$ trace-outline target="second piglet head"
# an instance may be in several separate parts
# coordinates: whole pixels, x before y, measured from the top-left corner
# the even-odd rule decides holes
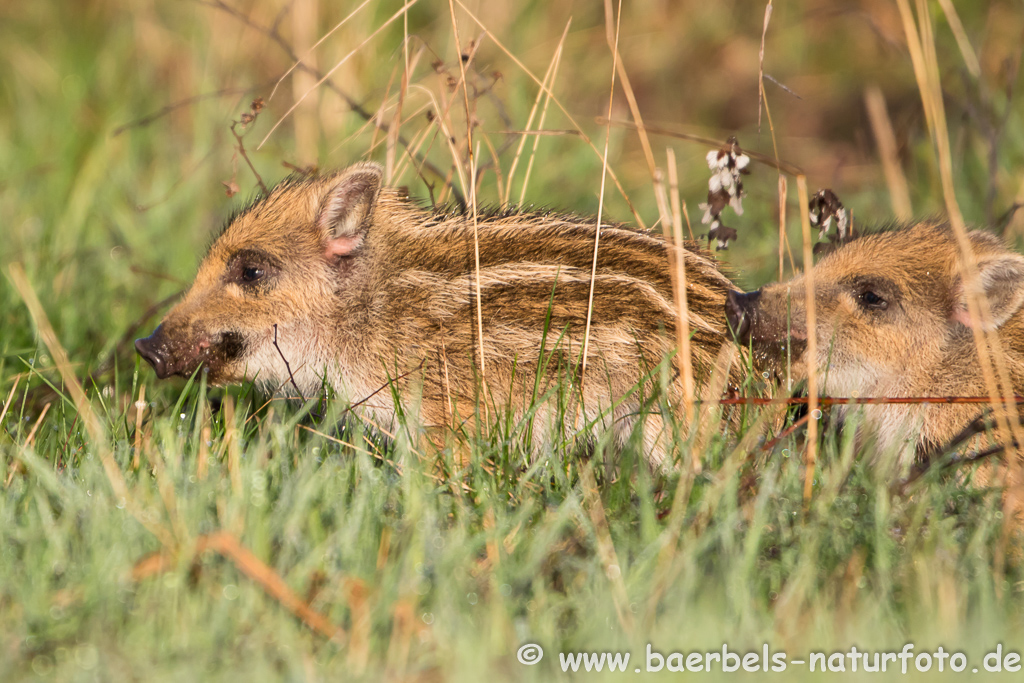
[[[978,291],[988,315],[979,321],[969,312],[966,270],[956,238],[948,227],[921,222],[909,227],[861,236],[845,243],[823,257],[813,270],[817,352],[816,366],[823,392],[838,396],[891,396],[938,395],[946,390],[969,394],[985,394],[971,327],[996,328],[1012,359],[1024,359],[1024,326],[1020,320],[1024,294],[1024,257],[1010,251],[992,234],[971,231],[968,236],[978,273]],[[808,334],[804,274],[788,282],[769,285],[755,294],[729,294],[727,317],[739,342],[752,345],[756,352],[793,360],[793,377],[806,375],[805,347]]]

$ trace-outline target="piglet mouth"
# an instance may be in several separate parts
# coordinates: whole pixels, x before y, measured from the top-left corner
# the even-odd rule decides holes
[[[785,319],[779,320],[770,315],[766,315],[761,306],[762,290],[747,292],[729,291],[726,298],[725,311],[729,331],[736,343],[743,346],[752,345],[756,347],[774,345],[785,347],[786,343],[801,347],[806,341],[806,331],[804,327]]]
[[[727,292],[726,307],[726,317],[729,329],[736,342],[742,345],[749,345],[752,340],[751,332],[754,318],[757,314],[757,303],[761,296],[760,290],[745,293],[734,291]]]
[[[135,340],[135,347],[140,356],[150,364],[160,379],[165,379],[173,376],[190,377],[202,366],[209,374],[210,381],[214,382],[227,361],[233,360],[242,354],[244,347],[241,336],[233,332],[227,332],[209,336],[205,335],[199,336],[169,334],[162,323],[150,336]]]

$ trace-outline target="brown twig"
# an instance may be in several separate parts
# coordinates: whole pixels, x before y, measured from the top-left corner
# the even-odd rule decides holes
[[[348,407],[342,414],[342,415],[365,403],[382,391],[394,383],[403,379],[416,372],[422,368],[425,362],[425,357],[416,367],[406,372],[401,374],[389,381],[367,396]]]
[[[253,102],[251,109],[251,114],[247,112],[243,117],[243,121],[233,121],[230,127],[230,130],[237,143],[236,151],[240,154],[254,175],[264,196],[269,196],[269,191],[262,178],[250,159],[244,146],[243,137],[236,130],[236,126],[241,125],[245,128],[254,121],[263,105],[262,99],[258,99]],[[245,116],[252,117],[245,121]]]
[[[247,88],[236,87],[232,88],[225,88],[217,91],[195,95],[169,104],[152,113],[119,126],[111,134],[112,138],[118,136],[130,129],[148,126],[156,121],[177,110],[205,100],[231,95],[237,95],[260,90],[269,84],[260,84]]]
[[[645,125],[645,129],[648,133],[681,139],[699,143],[715,149],[719,149],[727,145],[724,142],[696,135],[674,131],[655,126]],[[756,152],[744,149],[743,153],[755,161],[793,176],[803,175],[803,170],[794,164]],[[614,119],[610,120],[604,117],[597,117],[594,122],[600,125],[611,125],[635,130],[638,126],[631,122]]]
[[[232,562],[239,571],[260,586],[267,595],[279,603],[312,630],[329,639],[341,642],[346,636],[344,629],[334,624],[326,617],[314,610],[289,587],[282,577],[247,548],[232,534],[222,531],[196,537],[192,562],[200,554],[208,550],[215,552]],[[161,552],[148,555],[139,560],[132,569],[131,577],[136,582],[169,570],[177,564],[177,559],[173,554]]]
[[[924,396],[920,397],[818,397],[817,404],[825,406],[837,405],[920,404],[985,404],[1004,401],[1012,401],[1016,403],[1024,403],[1024,396],[1000,397],[994,400],[987,396]],[[756,405],[760,406],[781,404],[790,405],[805,405],[809,403],[809,397],[775,398],[736,397],[707,401],[723,405]]]
[[[915,468],[911,474],[892,485],[891,490],[896,495],[905,495],[913,484],[931,472],[953,469],[965,465],[973,464],[991,456],[1000,454],[1006,450],[1005,445],[996,445],[984,450],[961,455],[953,455],[947,459],[926,461],[922,466]]]
[[[325,79],[321,72],[304,63],[293,49],[290,43],[283,38],[278,30],[277,22],[270,27],[259,24],[221,0],[197,0],[198,4],[207,6],[224,12],[250,28],[264,35],[276,44],[292,62],[297,63],[297,67],[321,80],[325,86],[343,100],[350,109],[369,123],[375,119],[375,113],[368,110],[329,79]],[[446,174],[433,163],[421,155],[413,154],[409,149],[409,142],[403,135],[399,134],[396,141],[418,162],[418,168],[425,168],[439,178],[445,178]],[[456,187],[450,187],[451,191],[460,205],[466,204],[464,198]],[[381,120],[380,127],[386,133],[389,129],[389,125]]]
[[[304,394],[297,384],[294,378],[289,362],[278,344],[278,325],[276,322],[273,326],[274,332],[273,344],[283,361],[288,372],[290,382],[297,392],[304,404],[306,401]]]
[[[811,417],[809,413],[799,419],[775,438],[766,443],[762,447],[762,451],[770,451],[782,441],[790,436],[799,429],[804,426]]]

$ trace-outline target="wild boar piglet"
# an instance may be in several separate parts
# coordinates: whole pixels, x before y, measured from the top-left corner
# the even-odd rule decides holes
[[[814,268],[817,356],[814,360],[823,394],[845,397],[988,396],[972,327],[983,326],[996,332],[1016,394],[1024,388],[1024,257],[1011,251],[993,234],[973,230],[968,236],[979,275],[980,293],[991,316],[984,322],[973,319],[968,312],[964,265],[955,236],[947,225],[922,223],[852,238],[821,258]],[[729,325],[742,344],[751,344],[755,353],[776,364],[791,361],[794,378],[806,377],[806,311],[804,275],[745,294],[729,292],[727,303]],[[854,410],[863,410],[865,432],[873,437],[880,452],[898,453],[899,463],[906,464],[947,444],[979,415],[984,407],[977,404],[881,405],[838,407],[840,417]]]
[[[380,428],[390,429],[396,414],[395,395],[430,428],[473,426],[482,380],[486,382],[486,403],[521,420],[535,401],[533,442],[565,435],[586,421],[612,433],[619,447],[642,421],[646,454],[653,465],[665,459],[662,412],[644,404],[638,385],[674,348],[676,318],[667,244],[658,234],[617,225],[602,225],[595,280],[586,376],[580,393],[578,381],[591,288],[591,267],[596,225],[591,219],[557,212],[504,209],[479,213],[476,223],[465,210],[423,208],[398,189],[382,188],[382,169],[374,163],[362,163],[334,173],[288,179],[236,215],[213,244],[199,268],[194,284],[150,337],[136,341],[137,349],[161,377],[190,375],[201,366],[214,385],[255,380],[273,392],[314,397],[326,383]],[[693,361],[699,385],[705,381],[718,349],[726,342],[724,304],[731,284],[706,252],[687,244],[685,254]],[[680,379],[673,358],[667,372],[670,406],[678,405]],[[572,408],[558,412],[551,398],[566,386]],[[482,360],[477,317],[477,286],[482,310]],[[580,416],[573,424],[554,424],[557,414]]]

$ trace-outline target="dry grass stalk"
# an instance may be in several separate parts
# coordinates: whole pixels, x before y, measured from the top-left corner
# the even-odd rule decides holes
[[[668,193],[665,187],[663,175],[661,169],[656,169],[653,179],[653,184],[656,202],[659,212],[659,220],[663,231],[667,239],[671,240],[671,232],[672,220],[671,211],[669,207]]]
[[[372,631],[372,624],[371,620],[372,612],[369,597],[370,591],[365,582],[359,579],[352,578],[346,581],[344,586],[347,600],[351,614],[351,632],[347,656],[347,668],[357,676],[365,672],[369,662],[370,646],[370,635]]]
[[[580,378],[581,391],[586,372],[593,310],[593,300],[594,296],[604,201],[605,192],[608,173],[608,157],[610,145],[611,127],[610,122],[614,102],[615,82],[618,60],[618,49],[619,25],[617,22],[614,43],[612,50],[613,54],[613,67],[610,79],[610,87],[608,105],[608,117],[609,123],[606,127],[605,143],[602,158],[602,169],[599,199],[597,215],[589,293],[587,315],[584,331],[584,338]],[[621,21],[621,0],[620,0],[618,17],[617,21]]]
[[[317,164],[319,132],[318,119],[318,101],[315,95],[302,104],[296,111],[293,124],[296,144],[296,155],[300,166],[312,166]],[[296,52],[305,53],[304,59],[312,69],[317,69],[316,56],[312,49],[319,11],[319,0],[294,0],[291,8],[292,30]],[[301,70],[294,74],[292,84],[293,94],[296,100],[315,85],[316,79],[309,71]]]
[[[672,205],[672,228],[671,243],[673,247],[674,262],[670,274],[672,278],[677,312],[677,320],[676,329],[678,350],[676,358],[680,361],[683,384],[683,406],[685,419],[690,424],[694,417],[694,394],[695,388],[690,343],[689,311],[687,297],[687,281],[683,245],[682,222],[682,213],[678,191],[678,173],[673,149],[667,148],[667,161],[672,191],[671,197]],[[695,471],[699,469],[699,459],[695,457],[692,464]]]
[[[156,482],[158,491],[166,511],[176,538],[182,542],[189,537],[184,520],[179,513],[175,491],[174,484],[167,475],[163,453],[157,453],[155,457],[147,452],[147,462],[152,468]]]
[[[607,44],[613,52],[613,61],[632,116],[634,120],[643,152],[653,179],[656,169],[655,159],[638,104],[622,59],[618,49],[618,21],[613,29],[613,20],[615,16],[612,5],[612,0],[604,0],[605,23]],[[619,6],[621,12],[621,0]]]
[[[537,128],[543,130],[545,117],[550,99],[550,95],[545,95],[545,88],[549,91],[553,89],[565,41],[572,22],[570,18],[566,25],[544,77],[541,88],[539,88],[525,126],[525,130],[532,130],[534,120],[543,99],[544,102]],[[519,144],[508,174],[508,182],[502,204],[509,204],[513,179],[521,156],[525,148],[528,136],[523,134],[520,139]],[[540,141],[540,136],[536,134],[533,138],[533,146],[525,173],[518,204],[522,205],[525,201],[525,195],[536,152]]]
[[[403,52],[402,71],[398,97],[393,118],[387,131],[385,161],[385,178],[388,185],[392,182],[400,128],[402,124],[402,114],[409,85],[409,78],[411,73],[409,51],[408,13],[403,16],[403,35],[402,48]]]
[[[900,162],[896,139],[883,94],[879,87],[873,85],[865,89],[864,97],[871,125],[879,151],[879,155],[888,187],[894,213],[900,220],[909,220],[912,216],[912,208],[907,181]]]
[[[674,149],[671,147],[666,147],[667,167],[669,182],[669,195],[671,206],[673,225],[679,224],[681,227],[685,204],[681,202],[678,174],[678,169]],[[692,230],[689,226],[689,220],[687,215],[687,221],[690,239],[694,240]]]
[[[205,423],[201,431],[201,438],[198,455],[197,454],[196,476],[199,481],[205,480],[208,472],[209,452],[209,443],[211,439],[211,428],[208,423],[209,417],[204,418]]]
[[[669,209],[669,204],[660,169],[656,169],[654,180],[655,195],[661,216],[661,221],[664,235],[669,246],[668,253],[670,261],[670,276],[672,283],[674,303],[677,311],[676,336],[676,358],[680,365],[680,371],[683,382],[683,410],[688,426],[693,422],[694,384],[690,346],[688,309],[686,299],[686,281],[681,220],[681,213],[678,209],[678,194],[675,198],[673,210]],[[674,157],[669,149],[669,162],[671,168],[674,164]],[[694,463],[695,470],[699,467],[699,461]]]
[[[992,319],[988,300],[982,292],[976,261],[968,239],[966,227],[956,199],[952,176],[952,161],[930,14],[926,2],[917,1],[917,22],[907,0],[897,0],[924,107],[937,153],[944,198],[951,226],[962,255],[964,274],[964,286],[969,315],[982,324],[971,327],[988,393],[993,401],[998,436],[1007,453],[1004,484],[1002,537],[995,551],[996,591],[1000,594],[1006,549],[1012,530],[1019,530],[1021,522],[1019,516],[1023,508],[1020,453],[1017,444],[1024,443],[1016,402],[999,399],[1013,397],[1013,391],[1002,347],[996,331],[990,323]]]
[[[142,442],[142,423],[146,406],[145,397],[145,384],[140,384],[139,391],[139,397],[135,404],[136,412],[135,428],[134,451],[132,463],[132,469],[137,471],[140,466]]]
[[[761,113],[763,109],[768,122],[773,147],[774,163],[768,162],[755,153],[745,152],[752,159],[773,165],[779,172],[778,190],[779,204],[779,279],[783,280],[784,268],[783,255],[785,250],[789,255],[791,268],[795,269],[793,256],[790,247],[786,231],[786,207],[788,188],[788,183],[783,173],[790,173],[798,177],[803,171],[783,162],[779,159],[777,140],[764,86],[764,64],[766,36],[773,9],[772,0],[769,0],[765,8],[759,54],[758,95],[758,131],[761,127]]]
[[[980,64],[976,53],[971,45],[959,16],[951,0],[937,0],[945,16],[956,41],[966,67],[972,76],[976,79],[980,78]]]
[[[313,69],[315,51],[320,45],[349,21],[354,16],[374,0],[365,0],[353,10],[312,45],[305,54],[295,61],[292,65],[276,82],[267,100],[271,100],[275,95],[282,82],[294,71],[301,65],[307,66]],[[295,52],[300,51],[296,49]]]
[[[346,639],[345,631],[314,610],[292,590],[276,572],[257,557],[233,535],[223,531],[219,531],[197,537],[192,551],[188,556],[192,562],[200,554],[207,551],[213,551],[227,559],[244,575],[259,585],[267,595],[280,604],[314,631],[331,640],[341,643]],[[180,559],[178,554],[165,552],[148,554],[136,563],[131,574],[132,581],[138,582],[176,567]]]
[[[764,87],[764,61],[766,36],[773,9],[772,0],[768,0],[764,14],[762,33],[759,52],[758,83],[758,131],[760,131],[761,125],[761,114],[763,106],[766,102]]]
[[[583,130],[569,111],[545,84],[516,57],[461,0],[453,1],[476,23],[504,54],[550,97],[572,126],[579,136],[600,158],[604,157],[590,138]],[[646,225],[612,168],[607,167],[605,173],[613,182],[626,203],[639,229],[645,229]]]
[[[463,54],[453,0],[449,0],[450,15],[461,77],[461,83],[464,95],[466,122],[466,138],[469,166],[469,187],[463,186],[469,200],[473,227],[474,247],[474,282],[476,298],[477,330],[478,353],[481,377],[481,389],[485,418],[488,411],[486,391],[486,364],[484,350],[481,285],[480,278],[480,255],[478,225],[476,168],[478,159],[473,149],[473,137],[472,133],[474,125],[466,76],[466,60],[462,58]]]
[[[805,507],[809,505],[812,493],[817,454],[818,430],[818,422],[815,413],[819,413],[816,365],[813,360],[817,358],[817,349],[816,328],[813,268],[813,249],[809,213],[809,202],[806,175],[797,175],[798,202],[800,206],[805,278],[806,316],[806,329],[811,333],[807,334],[805,357],[812,360],[807,363],[807,378],[808,412],[811,417],[808,421],[805,457],[805,478],[803,496]]]
[[[580,469],[581,488],[584,495],[585,507],[594,530],[598,556],[612,589],[612,596],[620,626],[631,641],[634,634],[634,623],[622,572],[611,537],[605,512],[592,471],[592,465],[588,464]]]
[[[400,598],[394,604],[392,611],[392,629],[385,659],[387,675],[386,680],[405,680],[404,675],[407,669],[412,640],[417,624],[414,599],[408,598]]]
[[[0,410],[0,425],[2,425],[3,421],[6,416],[13,401],[16,390],[20,382],[21,376],[17,375],[2,410]]]
[[[141,525],[160,540],[162,544],[169,547],[173,545],[173,539],[169,531],[161,525],[147,521],[129,491],[106,436],[106,431],[94,410],[70,364],[67,354],[56,335],[34,290],[28,280],[21,263],[13,263],[9,269],[10,279],[24,301],[35,324],[39,335],[50,354],[83,424],[102,466],[115,497],[125,502],[126,507]]]
[[[778,263],[779,281],[784,281],[784,249],[788,248],[788,242],[786,228],[787,208],[788,182],[786,176],[780,173],[778,177],[779,222]]]
[[[240,451],[238,430],[236,424],[234,398],[229,395],[224,397],[223,403],[224,417],[224,432],[222,454],[226,451],[229,474],[233,493],[241,496],[243,486],[240,469]]]
[[[46,403],[29,432],[23,445],[26,448],[30,447],[33,441],[39,427],[52,404],[53,403]]]
[[[415,4],[418,0],[410,0],[384,22],[352,50],[348,53],[317,81],[315,85],[302,94],[271,128],[256,149],[259,150],[276,130],[300,105],[305,99],[327,81],[330,77],[334,73],[367,44],[395,21],[406,13],[410,7]]]
[[[1001,345],[992,325],[988,299],[981,294],[977,264],[968,240],[966,226],[955,195],[952,176],[952,160],[930,15],[925,3],[918,1],[918,20],[921,24],[920,43],[909,47],[912,59],[921,62],[921,69],[914,68],[924,77],[917,82],[925,109],[931,111],[930,120],[934,122],[932,133],[938,157],[940,175],[947,212],[964,261],[965,283],[969,313],[983,324],[972,327],[987,385],[996,409],[997,421],[1008,423],[1003,425],[1003,437],[1008,436],[1011,431],[1019,444],[1024,441],[1015,402],[998,400],[1012,398],[1014,394]],[[914,29],[914,19],[907,0],[898,0],[909,44],[917,33]],[[1004,443],[1012,450],[1012,440],[1004,438]]]

